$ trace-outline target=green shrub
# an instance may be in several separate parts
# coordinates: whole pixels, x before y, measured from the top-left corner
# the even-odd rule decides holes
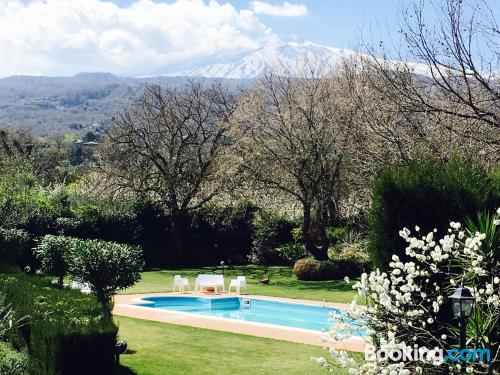
[[[278,249],[281,245],[292,242],[293,238],[291,232],[297,223],[290,219],[267,211],[261,211],[256,217],[253,224],[253,238],[252,249],[249,257],[250,263],[261,264],[280,264],[283,262]]]
[[[294,266],[293,271],[295,275],[299,280],[312,281],[323,280],[329,280],[332,273],[333,265],[330,261],[322,261],[316,260],[312,258],[307,258],[305,259],[301,259],[296,262]]]
[[[28,358],[26,354],[15,350],[8,344],[0,341],[0,375],[28,375]]]
[[[326,261],[320,261],[310,258],[301,259],[296,262],[293,269],[295,276],[300,280],[308,281],[331,280],[340,280],[346,277],[353,278],[359,277],[364,272],[368,269],[368,264],[361,259],[352,257],[339,257],[339,258]]]
[[[0,264],[13,264],[17,262],[28,248],[30,239],[28,234],[26,231],[18,229],[10,229],[0,228]]]
[[[40,241],[38,245],[34,250],[35,257],[40,261],[41,270],[45,273],[44,274],[57,277],[59,282],[59,286],[63,287],[63,280],[68,271],[68,265],[67,260],[75,240],[70,237],[50,235],[45,235]]]
[[[406,247],[405,241],[399,236],[399,231],[405,227],[413,230],[415,224],[420,227],[422,233],[427,233],[436,228],[438,232],[436,237],[442,237],[446,230],[449,220],[461,221],[468,216],[472,217],[479,211],[487,209],[495,209],[500,202],[500,193],[493,180],[480,168],[472,164],[467,164],[455,159],[443,164],[431,160],[416,160],[405,166],[397,168],[384,168],[379,174],[374,183],[372,205],[369,220],[369,253],[375,267],[386,269],[393,254],[397,255],[404,261],[406,257],[404,251]]]
[[[140,247],[126,245],[98,240],[75,240],[74,246],[68,259],[70,274],[76,279],[82,282],[89,284],[92,292],[105,307],[108,307],[112,296],[119,290],[127,288],[139,281],[144,264]]]
[[[94,297],[83,294],[77,290],[53,288],[47,278],[26,275],[18,273],[0,274],[0,291],[5,294],[15,313],[15,319],[23,322],[16,331],[7,335],[7,339],[16,347],[26,347],[29,357],[29,374],[36,375],[69,374],[74,375],[97,375],[114,373],[115,369],[114,353],[118,331],[110,316],[97,301]]]
[[[281,257],[285,263],[289,265],[293,265],[296,261],[305,257],[308,255],[302,243],[297,243],[293,242],[284,245],[279,248],[279,252]]]
[[[346,227],[329,227],[327,228],[326,229],[326,234],[328,238],[330,241],[330,247],[333,251],[338,252],[342,249],[342,243],[341,243],[343,236],[345,236],[348,231]]]
[[[291,232],[292,237],[294,242],[303,242],[303,228],[302,226],[298,226],[298,227],[292,229]]]

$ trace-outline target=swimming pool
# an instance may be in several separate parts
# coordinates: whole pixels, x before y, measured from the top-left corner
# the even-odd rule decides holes
[[[332,307],[310,305],[267,300],[254,298],[234,297],[213,298],[193,297],[163,296],[159,297],[146,297],[137,306],[191,313],[205,316],[209,316],[282,326],[316,331],[327,330],[331,326],[328,321],[330,311],[334,310],[338,312],[340,310]]]

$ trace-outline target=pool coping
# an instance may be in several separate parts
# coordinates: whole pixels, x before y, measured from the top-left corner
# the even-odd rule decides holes
[[[365,338],[353,337],[342,342],[323,342],[319,339],[323,334],[317,331],[263,323],[235,320],[221,317],[209,316],[187,312],[158,309],[145,306],[138,306],[137,303],[144,303],[143,298],[166,296],[214,298],[240,297],[317,306],[334,307],[342,310],[346,308],[347,304],[286,298],[244,294],[239,295],[226,293],[209,293],[191,292],[187,293],[169,292],[155,293],[120,295],[114,297],[115,306],[112,313],[116,315],[193,327],[222,331],[299,343],[359,352],[364,352],[364,347],[368,342]]]

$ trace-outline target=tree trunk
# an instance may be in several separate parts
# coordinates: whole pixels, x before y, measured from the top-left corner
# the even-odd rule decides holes
[[[184,259],[184,241],[185,219],[185,214],[182,212],[177,212],[172,215],[171,230],[171,236],[172,240],[175,259],[175,263],[183,263]]]
[[[311,215],[311,207],[308,205],[304,205],[303,222],[303,235],[304,243],[306,251],[310,253],[315,259],[320,260],[328,260],[328,249],[329,241],[326,235],[325,226],[321,224],[318,227],[319,231],[318,235],[320,242],[320,246],[316,246],[315,240],[316,234],[314,233],[314,229],[313,221]]]
[[[328,223],[330,227],[336,227],[338,224],[338,212],[336,203],[333,198],[330,198],[327,203],[327,209]]]

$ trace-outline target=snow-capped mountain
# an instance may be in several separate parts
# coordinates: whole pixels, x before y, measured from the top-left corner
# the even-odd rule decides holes
[[[244,54],[229,59],[227,56],[221,57],[222,61],[209,64],[202,64],[174,70],[159,71],[157,75],[168,76],[205,77],[210,78],[249,79],[255,78],[261,75],[268,69],[285,69],[292,72],[298,72],[303,65],[305,61],[315,64],[327,64],[332,67],[341,62],[343,58],[347,58],[354,55],[354,51],[345,49],[338,49],[320,45],[309,42],[284,42],[280,43],[270,43]]]

